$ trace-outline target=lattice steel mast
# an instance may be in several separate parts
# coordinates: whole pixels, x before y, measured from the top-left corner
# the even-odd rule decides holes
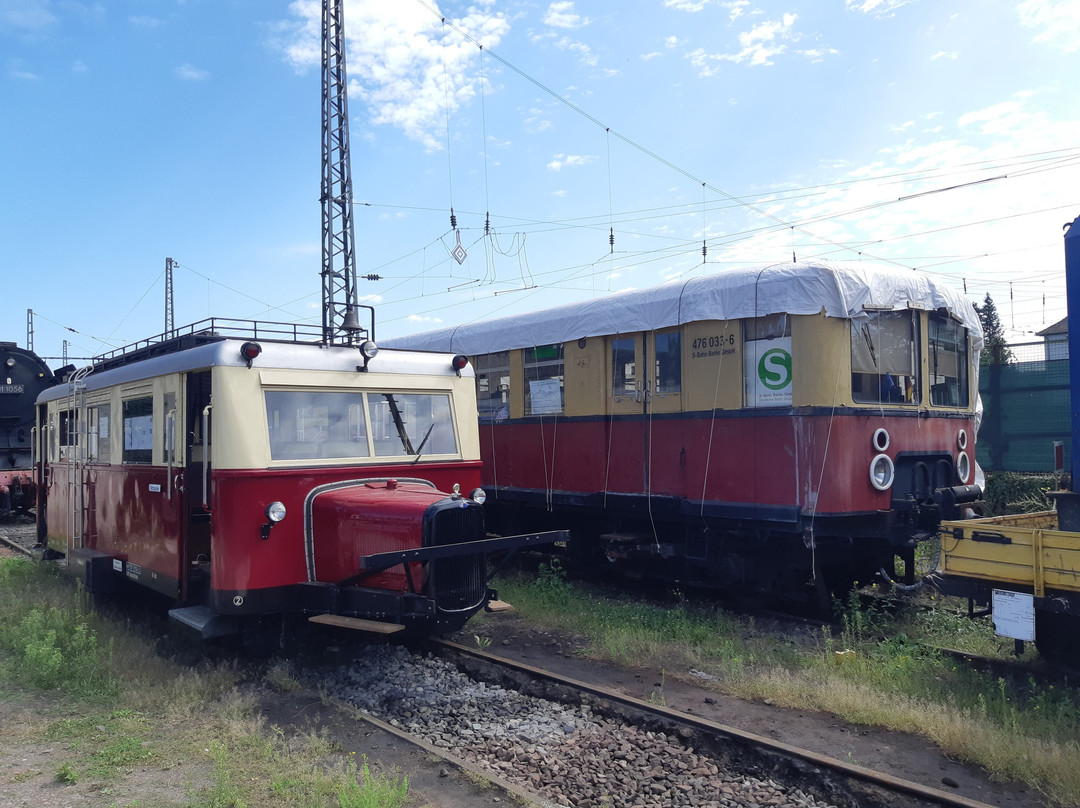
[[[355,248],[349,142],[346,64],[344,26],[344,0],[323,0],[322,9],[322,273],[323,342],[328,344],[353,342],[361,330],[357,319]]]

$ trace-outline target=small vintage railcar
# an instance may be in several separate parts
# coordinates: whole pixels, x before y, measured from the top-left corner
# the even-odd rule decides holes
[[[34,506],[36,495],[32,472],[32,436],[35,400],[40,393],[57,382],[58,378],[43,360],[32,351],[18,347],[15,342],[0,342],[0,415],[0,517],[26,512]]]
[[[568,526],[578,555],[758,596],[823,598],[827,591],[878,573],[895,574],[895,555],[906,559],[910,577],[915,544],[980,496],[973,456],[976,421],[978,354],[984,340],[975,310],[961,294],[923,272],[861,264],[793,263],[738,269],[529,313],[389,340],[395,347],[468,353],[475,364],[484,486],[488,493],[489,526],[513,533],[521,523]]]
[[[169,616],[208,637],[234,633],[290,615],[375,631],[439,632],[457,628],[496,595],[487,585],[487,554],[544,538],[485,539],[474,383],[466,358],[404,351],[378,351],[373,342],[331,346],[293,326],[212,319],[104,356],[38,397],[39,443],[46,501],[38,516],[50,550],[64,554],[91,590],[108,590],[130,581],[177,601]]]

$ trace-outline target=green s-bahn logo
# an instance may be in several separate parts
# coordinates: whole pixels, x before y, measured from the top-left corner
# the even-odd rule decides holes
[[[792,377],[792,362],[790,353],[782,348],[772,348],[761,355],[758,364],[758,377],[763,386],[774,391],[782,390],[790,385]]]

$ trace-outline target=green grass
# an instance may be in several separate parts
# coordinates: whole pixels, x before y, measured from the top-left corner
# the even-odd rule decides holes
[[[47,745],[54,749],[47,772],[29,767],[11,782],[23,782],[47,775],[67,787],[114,793],[134,788],[140,773],[148,791],[121,801],[127,806],[149,805],[179,808],[247,808],[257,806],[288,806],[292,808],[400,808],[407,800],[408,780],[403,774],[372,771],[365,757],[359,765],[319,732],[289,732],[267,724],[256,701],[239,686],[243,673],[234,662],[206,662],[194,668],[179,666],[155,654],[155,636],[142,636],[122,619],[111,619],[94,610],[92,600],[71,581],[57,575],[53,565],[21,559],[0,559],[0,690],[9,706],[18,700],[26,705],[0,738],[0,755],[17,756],[21,749]],[[297,686],[284,664],[270,664],[263,682],[287,692]],[[153,790],[179,765],[184,784],[167,794]]]
[[[828,711],[851,721],[919,734],[931,739],[948,755],[982,766],[994,776],[1024,782],[1065,805],[1080,804],[1080,691],[1076,687],[1041,685],[1029,679],[1014,683],[975,671],[942,655],[933,646],[955,647],[973,653],[1006,654],[1013,644],[995,637],[987,621],[973,621],[956,614],[957,603],[936,610],[863,608],[856,597],[838,605],[838,624],[815,635],[783,638],[773,632],[761,631],[752,619],[735,616],[716,608],[694,609],[682,601],[672,606],[652,605],[569,583],[556,563],[542,568],[534,580],[519,576],[499,581],[500,593],[525,619],[572,632],[582,638],[582,653],[628,666],[659,666],[669,678],[674,672],[697,669],[714,677],[713,686],[728,694],[793,707]],[[662,692],[643,694],[643,698],[662,699]]]

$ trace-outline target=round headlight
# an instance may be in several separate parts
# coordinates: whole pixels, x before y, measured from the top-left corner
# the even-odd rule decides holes
[[[486,500],[487,496],[485,491],[481,488],[476,488],[470,493],[470,498],[480,504],[483,504]]]
[[[286,515],[286,507],[281,501],[274,501],[267,506],[265,511],[267,519],[272,523],[277,523],[283,520]]]
[[[890,442],[890,437],[888,431],[883,428],[879,428],[873,433],[872,444],[875,450],[880,453],[888,449]]]
[[[957,437],[957,444],[958,448],[962,451],[966,449],[968,444],[968,435],[966,429],[959,429]]]
[[[886,454],[879,454],[872,459],[869,469],[870,480],[875,489],[882,491],[888,490],[892,485],[894,478],[894,467],[893,462]]]
[[[370,340],[365,340],[360,346],[361,355],[367,360],[371,360],[378,354],[379,350],[376,344]]]
[[[969,479],[971,471],[971,465],[970,460],[966,452],[962,452],[957,455],[956,468],[957,474],[960,482],[966,484]]]

